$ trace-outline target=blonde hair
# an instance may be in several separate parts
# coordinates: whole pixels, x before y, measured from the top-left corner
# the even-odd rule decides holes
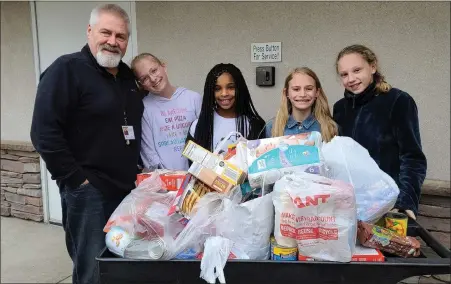
[[[376,70],[374,76],[376,83],[376,90],[380,93],[386,93],[392,88],[390,84],[385,81],[385,76],[381,73],[377,58],[375,54],[372,50],[365,46],[356,44],[357,45],[351,45],[346,47],[340,51],[337,57],[336,62],[336,71],[338,75],[338,62],[342,57],[346,55],[355,53],[361,55],[365,61],[369,64],[375,66]]]
[[[131,68],[133,71],[134,73],[136,70],[136,66],[138,62],[145,58],[148,58],[153,60],[159,64],[159,65],[163,65],[164,63],[158,58],[157,57],[150,53],[142,53],[136,56],[135,56],[131,62]]]
[[[324,93],[317,75],[308,67],[303,67],[299,68],[296,68],[286,77],[284,87],[282,94],[281,103],[274,122],[272,130],[272,137],[283,136],[285,127],[288,121],[289,116],[292,112],[292,105],[287,96],[290,81],[292,80],[295,74],[304,74],[314,79],[317,90],[318,88],[319,95],[312,106],[312,112],[315,118],[319,122],[321,129],[321,133],[323,141],[329,142],[332,138],[338,134],[338,128],[335,122],[332,118],[329,107],[327,98]]]
[[[153,60],[159,64],[159,65],[163,65],[164,63],[157,57],[150,53],[141,53],[133,58],[130,65],[132,67],[130,67],[135,75],[136,77],[136,66],[142,59],[147,58]],[[138,79],[135,79],[135,82],[138,87],[139,90],[143,90],[143,86],[138,82]]]

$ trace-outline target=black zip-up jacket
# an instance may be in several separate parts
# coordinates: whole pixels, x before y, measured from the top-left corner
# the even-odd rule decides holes
[[[401,191],[394,207],[402,211],[411,210],[417,215],[422,185],[426,176],[427,162],[426,158],[422,151],[417,107],[414,100],[409,94],[393,87],[388,93],[376,94],[374,82],[363,93],[356,95],[345,91],[345,96],[335,104],[333,110],[333,116],[339,127],[340,136],[347,136],[352,138],[368,150],[370,155],[376,162],[382,170],[392,177]]]
[[[121,62],[116,77],[109,73],[97,63],[88,46],[86,44],[81,51],[59,57],[42,73],[38,87],[31,127],[31,139],[34,146],[45,162],[49,171],[61,190],[78,188],[87,179],[93,186],[101,191],[107,199],[123,197],[133,189],[138,170],[141,136],[141,120],[143,112],[142,93],[138,90],[133,73],[125,63]],[[125,125],[124,110],[126,114],[127,125],[133,126],[135,138],[127,145],[121,127]]]

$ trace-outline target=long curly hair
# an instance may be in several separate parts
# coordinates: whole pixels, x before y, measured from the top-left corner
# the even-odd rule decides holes
[[[255,109],[250,93],[244,78],[240,70],[234,65],[221,63],[214,66],[209,72],[206,78],[204,89],[203,100],[200,114],[194,135],[194,139],[198,144],[206,149],[213,150],[213,125],[214,113],[216,109],[215,89],[218,77],[225,73],[231,74],[235,84],[235,102],[234,109],[236,116],[236,131],[240,133],[245,137],[250,140],[261,138],[264,133],[265,122]],[[249,128],[246,126],[249,122]]]

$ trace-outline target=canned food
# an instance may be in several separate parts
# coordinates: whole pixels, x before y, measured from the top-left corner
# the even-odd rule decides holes
[[[296,247],[286,247],[278,245],[276,241],[274,236],[272,236],[270,240],[271,254],[271,260],[282,261],[295,261],[297,260],[297,256],[298,248]]]
[[[121,257],[124,257],[125,252],[127,248],[132,242],[132,238],[125,230],[120,227],[114,225],[106,235],[105,238],[106,245],[107,247],[112,253]]]
[[[390,230],[401,236],[407,236],[408,219],[407,215],[406,215],[402,213],[392,212],[388,212],[385,216],[385,227]]]

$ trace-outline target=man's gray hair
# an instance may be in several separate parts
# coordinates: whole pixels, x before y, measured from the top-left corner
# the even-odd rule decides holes
[[[106,4],[98,6],[92,10],[90,17],[89,23],[92,27],[93,26],[98,22],[100,14],[103,13],[110,13],[115,14],[121,17],[127,24],[127,25],[129,36],[131,35],[130,19],[127,13],[124,9],[119,6],[115,4]]]

